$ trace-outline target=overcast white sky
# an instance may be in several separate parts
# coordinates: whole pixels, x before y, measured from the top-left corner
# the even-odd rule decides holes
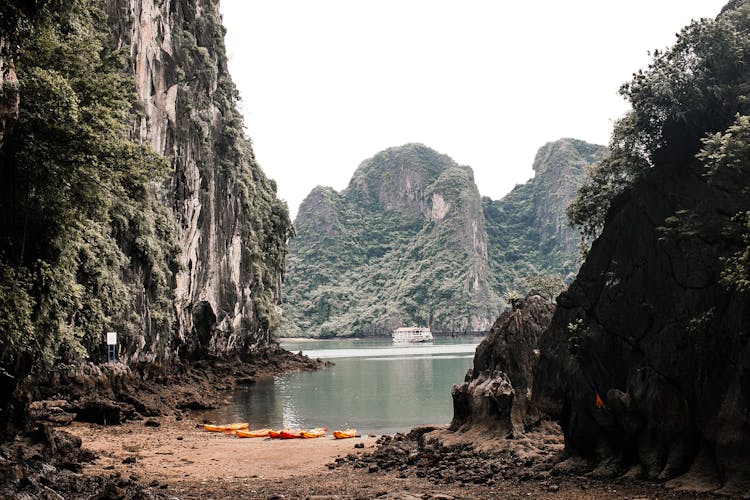
[[[318,184],[343,190],[359,163],[385,148],[418,141],[473,168],[480,193],[497,199],[533,175],[531,167],[537,149],[546,142],[569,136],[600,144],[608,143],[613,121],[624,113],[628,106],[617,94],[618,87],[649,62],[647,51],[672,45],[675,34],[692,19],[716,16],[726,0],[567,0],[506,1],[492,0],[221,0],[230,72],[239,89],[246,126],[258,160],[267,175],[278,182],[280,197],[288,202],[293,218],[303,198]]]

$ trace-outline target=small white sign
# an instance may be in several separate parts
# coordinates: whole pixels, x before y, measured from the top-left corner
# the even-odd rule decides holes
[[[116,345],[117,343],[117,333],[115,332],[107,332],[107,345]]]

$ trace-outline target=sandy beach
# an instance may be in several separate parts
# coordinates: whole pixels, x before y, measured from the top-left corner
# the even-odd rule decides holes
[[[351,455],[366,458],[364,454],[375,451],[377,438],[372,436],[337,441],[331,437],[303,440],[242,439],[219,433],[204,432],[195,418],[160,417],[155,419],[131,421],[119,426],[103,426],[76,422],[64,429],[83,439],[83,447],[96,453],[99,458],[84,466],[83,474],[138,481],[153,492],[173,498],[190,499],[231,498],[269,499],[314,498],[344,499],[357,498],[427,499],[490,498],[684,498],[684,494],[667,490],[657,485],[618,481],[607,482],[585,477],[551,477],[542,481],[517,479],[489,484],[457,483],[437,485],[424,477],[358,466]],[[327,466],[337,460],[356,464],[332,468]]]
[[[366,449],[373,449],[376,437],[367,437],[338,440],[328,435],[322,438],[285,440],[261,438],[239,438],[221,433],[204,431],[195,420],[176,421],[172,416],[151,420],[160,423],[159,427],[146,427],[143,421],[133,421],[117,427],[109,427],[80,423],[76,423],[65,430],[82,437],[85,447],[97,453],[100,457],[90,469],[101,471],[114,470],[128,475],[135,473],[165,483],[184,481],[208,481],[218,479],[237,481],[248,479],[273,480],[319,473],[322,466],[340,456],[364,450],[353,446],[362,442]]]
[[[160,427],[147,427],[144,421],[131,421],[119,426],[102,426],[76,422],[64,429],[83,439],[83,447],[97,453],[98,459],[84,467],[84,474],[129,478],[150,486],[161,493],[183,498],[303,498],[314,496],[333,498],[371,498],[395,491],[412,491],[427,492],[428,496],[438,495],[441,489],[424,480],[406,480],[396,477],[375,477],[367,472],[348,469],[331,470],[325,465],[351,454],[360,454],[374,449],[376,438],[371,436],[341,440],[334,439],[330,436],[314,439],[274,440],[259,438],[238,438],[220,433],[204,432],[196,419],[175,420],[172,416],[149,419]],[[359,443],[364,448],[354,448]]]

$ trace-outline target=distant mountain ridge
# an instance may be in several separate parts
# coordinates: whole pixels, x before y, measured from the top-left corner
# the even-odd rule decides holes
[[[580,235],[569,226],[565,209],[575,197],[586,174],[586,167],[600,161],[607,152],[607,148],[575,139],[562,139],[546,144],[538,150],[533,166],[535,176],[525,183],[517,186],[501,200],[495,201],[483,197],[483,207],[489,238],[490,278],[493,288],[502,291],[509,289],[509,284],[516,283],[519,275],[530,276],[537,274],[560,274],[569,282],[574,278],[580,266]]]
[[[318,185],[301,204],[295,223],[297,237],[291,242],[283,305],[282,335],[290,336],[359,336],[382,335],[403,324],[430,324],[436,331],[479,331],[488,329],[498,314],[504,292],[516,288],[522,278],[541,273],[572,274],[577,268],[578,257],[577,234],[565,223],[565,210],[584,177],[585,167],[605,153],[606,148],[571,139],[563,139],[541,147],[534,164],[536,176],[497,202],[480,195],[470,167],[459,165],[449,157],[420,144],[409,144],[384,150],[359,165],[346,189],[341,192]]]

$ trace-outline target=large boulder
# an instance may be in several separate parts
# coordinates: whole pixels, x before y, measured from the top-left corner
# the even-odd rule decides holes
[[[455,430],[465,430],[476,425],[488,426],[501,436],[513,435],[523,432],[526,427],[538,421],[538,417],[530,405],[535,368],[539,359],[539,341],[549,324],[555,309],[554,303],[533,292],[522,301],[517,302],[497,319],[488,335],[477,348],[473,368],[469,370],[464,383],[453,387],[452,393],[454,408],[454,416],[450,427]]]

